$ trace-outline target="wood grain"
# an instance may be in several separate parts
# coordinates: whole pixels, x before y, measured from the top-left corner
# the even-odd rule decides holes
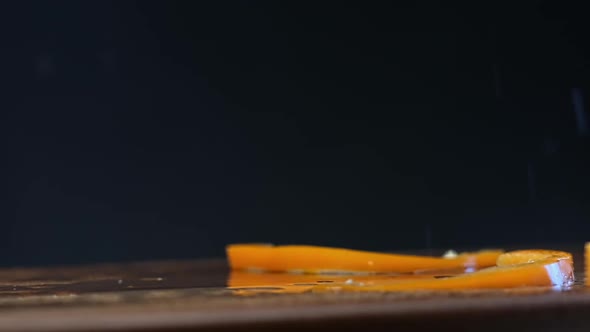
[[[494,331],[503,328],[542,331],[576,331],[590,328],[590,294],[580,282],[569,291],[557,291],[549,289],[526,289],[506,291],[477,291],[436,293],[420,292],[410,293],[316,294],[237,296],[224,288],[228,275],[224,260],[180,261],[123,264],[107,264],[90,266],[0,270],[0,331],[97,331],[254,330],[382,330],[401,329],[405,330],[440,329]],[[583,279],[583,273],[578,273],[578,280]]]

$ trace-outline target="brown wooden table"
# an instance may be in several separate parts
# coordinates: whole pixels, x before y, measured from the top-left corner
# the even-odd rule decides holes
[[[0,330],[19,331],[145,331],[212,330],[234,331],[245,330],[330,330],[345,331],[450,329],[462,331],[496,331],[500,329],[546,331],[590,331],[590,293],[583,285],[583,265],[576,264],[578,284],[568,291],[541,290],[485,291],[434,293],[297,294],[293,295],[264,294],[253,296],[237,296],[225,288],[228,272],[225,261],[221,260],[177,261],[124,264],[106,264],[90,266],[0,270]],[[576,255],[576,263],[583,263],[580,255]]]

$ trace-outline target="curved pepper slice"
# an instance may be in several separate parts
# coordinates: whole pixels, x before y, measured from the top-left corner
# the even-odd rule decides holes
[[[550,286],[570,286],[574,280],[572,255],[566,252],[545,250],[522,250],[503,254],[497,258],[497,266],[470,273],[442,279],[432,279],[376,283],[368,285],[361,283],[346,283],[335,285],[319,285],[312,288],[313,292],[334,291],[406,291],[431,290],[493,289],[521,287]]]
[[[453,258],[445,258],[421,256],[380,253],[346,249],[299,245],[278,246],[251,244],[233,244],[226,248],[231,269],[244,269],[277,272],[304,273],[405,273],[433,270],[454,270],[477,269],[485,267],[494,266],[502,251],[498,250],[492,250],[461,254]]]

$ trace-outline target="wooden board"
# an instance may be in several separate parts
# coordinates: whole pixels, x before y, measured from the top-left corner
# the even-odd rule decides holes
[[[242,330],[339,330],[421,330],[427,328],[462,330],[496,331],[501,328],[542,331],[558,330],[563,331],[590,330],[590,294],[583,285],[583,266],[577,265],[578,284],[568,291],[542,290],[484,291],[433,293],[424,292],[414,293],[316,294],[237,296],[225,287],[228,274],[225,261],[220,260],[181,261],[116,264],[74,267],[0,270],[0,330],[21,331],[104,331]],[[581,256],[576,254],[576,263],[582,263]]]

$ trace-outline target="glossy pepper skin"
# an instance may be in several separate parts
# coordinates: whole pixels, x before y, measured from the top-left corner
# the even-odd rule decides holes
[[[308,273],[316,274],[321,273],[411,273],[432,270],[455,270],[478,269],[495,265],[497,259],[503,252],[499,250],[492,250],[461,254],[453,258],[448,258],[380,253],[346,249],[315,246],[294,245],[282,246],[251,244],[233,244],[226,248],[228,258],[231,268],[235,270],[252,270],[272,272]]]
[[[250,288],[273,287],[272,293],[285,293],[349,291],[356,292],[394,292],[428,290],[432,291],[441,290],[445,291],[460,290],[509,289],[525,287],[566,287],[572,285],[574,281],[573,259],[571,253],[549,250],[523,250],[504,253],[500,251],[487,251],[464,254],[451,259],[415,256],[384,254],[342,249],[308,246],[287,246],[235,245],[227,248],[233,270],[229,282],[229,286]],[[327,278],[319,275],[306,274],[302,275],[267,273],[254,274],[241,271],[249,268],[282,272],[291,271],[313,273],[330,271],[379,273],[379,275],[355,275],[350,278],[333,275]],[[439,271],[456,271],[443,278],[434,273],[420,275],[414,274],[385,274],[394,272]],[[491,257],[494,257],[494,266],[481,269],[471,273],[464,273],[456,268],[489,266]],[[372,259],[374,269],[367,268],[366,259]],[[586,247],[587,265],[590,255],[590,243]],[[244,295],[254,293],[241,289]],[[346,258],[348,262],[340,262]]]
[[[474,272],[441,279],[432,279],[412,280],[396,282],[382,282],[369,284],[359,283],[350,283],[316,286],[312,290],[316,292],[335,291],[354,291],[358,292],[371,291],[378,291],[385,292],[389,291],[446,290],[487,289],[496,289],[526,287],[567,287],[572,285],[574,281],[573,259],[570,253],[560,251],[544,250],[523,250],[505,253],[499,256],[497,262],[497,266]]]

